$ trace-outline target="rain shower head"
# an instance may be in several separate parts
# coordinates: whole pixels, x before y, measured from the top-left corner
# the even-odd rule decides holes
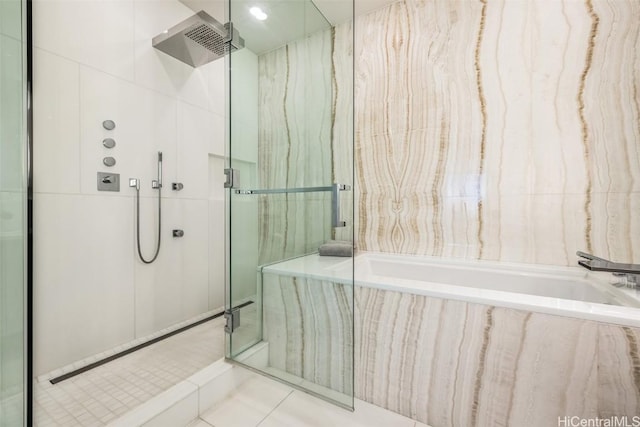
[[[231,51],[237,50],[244,47],[244,41],[239,35],[238,31],[234,29],[232,23],[222,24],[202,10],[196,14],[153,38],[152,43],[154,47],[175,58],[194,67],[202,65],[222,57]]]

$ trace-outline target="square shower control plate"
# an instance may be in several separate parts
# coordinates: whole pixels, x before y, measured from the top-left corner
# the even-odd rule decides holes
[[[107,191],[120,192],[120,175],[115,173],[97,172],[97,191]]]

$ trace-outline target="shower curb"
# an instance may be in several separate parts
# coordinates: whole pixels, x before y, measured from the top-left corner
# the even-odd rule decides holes
[[[199,417],[200,409],[206,409],[227,397],[237,385],[241,384],[246,379],[240,369],[236,369],[230,364],[221,359],[175,385],[111,422],[107,426],[114,427],[151,426],[185,426]]]
[[[177,384],[126,413],[117,419],[107,424],[108,427],[157,426],[185,426],[195,420],[206,410],[230,396],[239,386],[256,374],[250,371],[229,363],[224,359],[220,359]],[[264,359],[268,351],[268,343],[259,343],[246,353],[246,358],[256,358]]]

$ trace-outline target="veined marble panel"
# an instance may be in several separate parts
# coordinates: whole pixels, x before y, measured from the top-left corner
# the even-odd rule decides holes
[[[334,30],[326,30],[289,44],[259,57],[259,107],[258,180],[260,188],[284,188],[326,186],[331,185],[333,174],[332,139],[335,109],[333,98],[335,87],[333,59]],[[331,237],[331,229],[326,227],[326,221],[318,220],[317,214],[327,211],[321,206],[304,203],[309,200],[320,198],[327,201],[326,208],[330,208],[330,200],[317,193],[310,193],[301,197],[287,194],[284,199],[272,196],[262,198],[259,205],[260,250],[259,259],[260,264],[310,252],[317,249],[318,245]]]
[[[264,274],[263,279],[263,339],[269,343],[269,367],[288,373],[335,391],[349,395],[353,390],[353,287],[315,279]]]
[[[597,353],[598,325],[592,322],[449,300],[356,287],[356,397],[434,426],[541,426],[556,425],[558,416],[596,417],[597,413]]]
[[[640,241],[640,233],[629,210],[640,189],[640,97],[637,87],[640,64],[640,2],[629,1],[583,0],[479,1],[403,0],[355,20],[355,117],[358,226],[357,243],[362,249],[388,252],[573,265],[577,248],[625,262],[640,261],[634,242]],[[513,230],[514,211],[526,216],[529,230],[554,229],[549,239],[525,239]],[[548,213],[538,202],[548,197],[559,200]],[[447,201],[457,198],[465,201],[452,210]]]
[[[259,239],[258,243],[259,257],[259,265],[275,261],[282,260],[309,253],[315,250],[331,236],[331,193],[325,193],[296,193],[285,195],[261,195],[258,202],[259,220]]]
[[[640,414],[640,329],[603,324],[599,326],[599,360],[598,383],[599,413],[600,417],[623,416],[634,416]]]
[[[355,225],[354,204],[357,188],[354,184],[354,160],[353,85],[354,72],[353,61],[353,33],[354,29],[353,22],[350,21],[336,27],[333,31],[333,41],[334,45],[332,58],[333,78],[333,124],[332,145],[333,165],[332,178],[333,182],[352,185],[352,190],[341,194],[341,215],[347,226],[334,229],[334,239],[352,241]]]

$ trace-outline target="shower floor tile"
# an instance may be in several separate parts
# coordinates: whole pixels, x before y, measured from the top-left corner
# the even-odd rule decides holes
[[[185,379],[224,356],[224,319],[220,317],[190,329],[128,355],[54,385],[47,381],[34,382],[34,425],[40,427],[103,426],[156,395]]]

